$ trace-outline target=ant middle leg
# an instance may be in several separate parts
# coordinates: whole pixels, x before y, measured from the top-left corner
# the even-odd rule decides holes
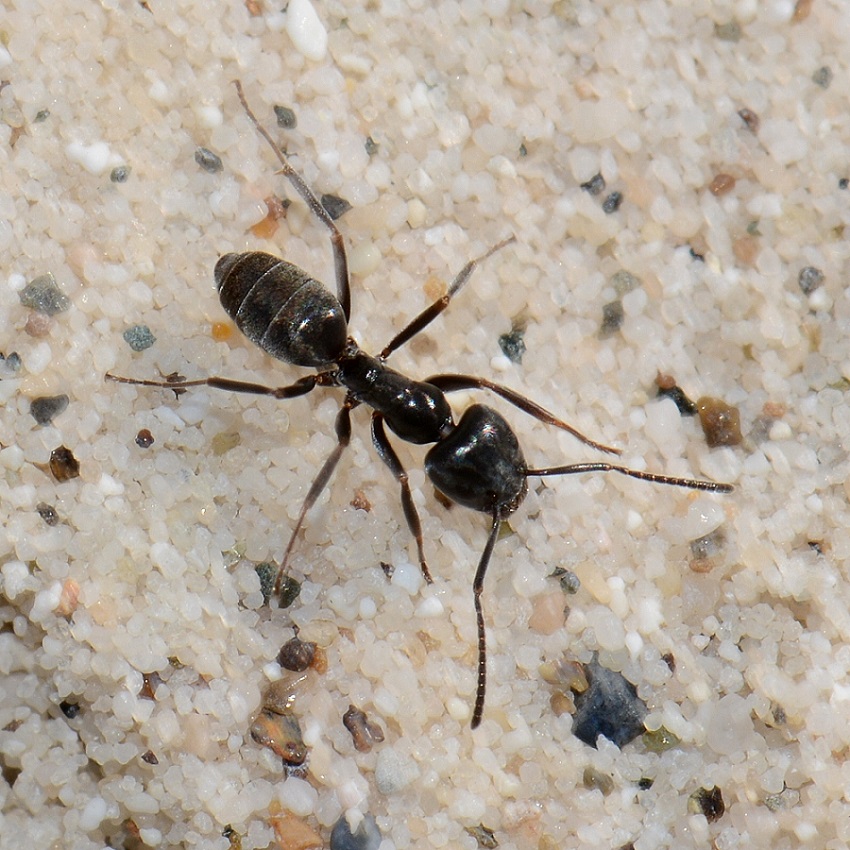
[[[469,261],[453,280],[448,289],[447,293],[434,302],[417,316],[390,341],[381,352],[378,359],[384,361],[394,352],[426,327],[447,308],[449,304],[467,282],[478,265],[502,248],[516,240],[516,236],[510,236],[490,248],[483,254]]]
[[[387,438],[383,423],[384,416],[376,411],[372,415],[372,428],[373,444],[380,457],[391,471],[401,487],[401,493],[402,505],[409,528],[416,541],[422,574],[428,584],[434,583],[428,567],[424,553],[424,546],[421,522],[411,494],[407,474],[398,457]]]

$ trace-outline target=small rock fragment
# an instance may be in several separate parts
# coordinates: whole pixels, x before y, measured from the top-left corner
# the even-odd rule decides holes
[[[142,448],[149,448],[155,441],[151,432],[147,429],[141,429],[137,434],[135,440],[137,445]]]
[[[740,445],[742,439],[740,424],[740,414],[737,408],[726,403],[722,400],[710,397],[701,397],[697,403],[700,420],[708,446],[712,448],[716,447]]]
[[[307,755],[307,748],[303,740],[299,722],[292,712],[277,713],[264,708],[251,726],[250,734],[255,742],[270,749],[277,755],[281,757],[286,765],[299,766],[303,764]]]
[[[278,594],[279,606],[284,609],[292,605],[301,593],[301,584],[297,580],[290,576],[283,576],[281,579]]]
[[[152,765],[156,765],[160,762],[157,757],[151,750],[147,750],[146,752],[142,754],[141,759],[145,762]]]
[[[205,147],[199,147],[195,150],[194,157],[195,161],[201,168],[209,173],[220,173],[223,169],[223,163],[220,157]]]
[[[496,838],[493,830],[481,824],[475,826],[465,827],[464,831],[476,839],[478,847],[484,850],[493,850],[499,846],[499,842]]]
[[[584,667],[590,684],[588,690],[575,696],[576,712],[573,723],[573,733],[582,741],[596,749],[598,735],[603,735],[620,748],[646,731],[643,721],[648,711],[645,703],[637,697],[636,688],[620,674],[603,667],[594,659]]]
[[[681,415],[692,416],[697,413],[697,407],[676,384],[675,380],[672,376],[663,374],[659,372],[656,378],[656,384],[658,388],[657,397],[667,397],[674,401]]]
[[[742,36],[742,31],[740,25],[737,21],[732,20],[726,23],[720,24],[715,24],[714,31],[716,37],[720,40],[731,42],[738,42]]]
[[[719,820],[725,812],[725,804],[722,797],[721,788],[714,786],[710,789],[700,788],[689,797],[688,806],[688,810],[694,814],[703,814],[709,823]]]
[[[282,850],[311,850],[324,847],[324,842],[320,835],[306,823],[290,812],[280,812],[272,815],[270,819],[277,842]]]
[[[643,736],[643,742],[647,751],[655,753],[662,753],[677,746],[681,743],[680,738],[662,726],[655,730],[646,732]]]
[[[583,784],[586,789],[591,790],[599,790],[603,796],[607,796],[613,791],[615,786],[613,778],[609,775],[602,772],[591,766],[586,766],[583,772]]]
[[[293,109],[289,107],[281,105],[276,105],[272,107],[276,117],[278,127],[285,129],[294,129],[297,125],[297,118]]]
[[[296,635],[283,645],[277,656],[277,661],[280,666],[288,670],[296,672],[302,672],[306,670],[312,665],[316,653],[317,643],[303,641]]]
[[[55,610],[59,616],[68,617],[73,614],[77,607],[80,593],[80,585],[73,579],[68,578],[63,583],[60,600]]]
[[[256,565],[255,568],[260,580],[260,588],[264,601],[267,605],[272,595],[277,574],[277,569],[275,565],[268,562],[263,562]]]
[[[798,283],[802,292],[806,295],[810,295],[822,285],[825,279],[823,272],[819,268],[808,266],[801,269],[798,278]]]
[[[823,66],[815,71],[812,76],[812,81],[818,86],[824,89],[829,88],[833,78],[833,72],[829,66]]]
[[[69,719],[73,719],[78,716],[81,710],[80,706],[76,702],[66,701],[61,701],[59,706],[65,716]]]
[[[151,347],[155,343],[156,338],[152,333],[149,327],[145,325],[133,325],[125,330],[122,335],[125,341],[133,351],[139,352]]]
[[[382,836],[374,817],[366,813],[353,833],[345,815],[341,816],[334,826],[330,838],[330,850],[378,850],[382,840]]]
[[[375,742],[380,744],[384,739],[384,733],[380,726],[369,721],[367,715],[351,704],[342,719],[344,727],[351,733],[355,748],[360,752],[370,752]]]
[[[623,201],[623,196],[621,192],[616,191],[609,194],[602,203],[602,209],[605,214],[612,214],[619,209]]]
[[[580,183],[580,188],[593,196],[599,195],[606,187],[606,182],[601,173],[598,173],[589,180],[581,184]]]
[[[600,339],[608,338],[618,331],[622,324],[624,319],[624,309],[621,300],[616,300],[603,305],[603,318],[599,333]]]
[[[79,477],[80,471],[80,465],[70,449],[64,446],[60,446],[51,453],[49,464],[50,471],[58,482],[64,482]]]
[[[110,181],[114,183],[125,183],[129,177],[131,169],[125,165],[114,167],[110,174]]]
[[[708,187],[710,192],[716,196],[722,196],[727,194],[734,189],[736,182],[735,177],[727,173],[718,173],[712,179]]]
[[[514,327],[509,333],[501,335],[497,341],[502,352],[508,359],[517,364],[521,363],[523,355],[526,351],[526,346],[524,342],[524,336],[525,330],[521,327]]]
[[[320,199],[321,204],[332,220],[336,221],[351,209],[351,205],[348,201],[333,194],[323,194]]]
[[[39,502],[36,506],[36,510],[44,522],[49,526],[55,526],[59,520],[58,514],[55,507],[44,502]]]
[[[32,280],[20,293],[20,302],[25,306],[50,316],[66,311],[70,308],[71,303],[69,298],[61,292],[52,273],[47,273]]]
[[[30,407],[30,413],[39,425],[47,425],[57,416],[66,410],[69,404],[69,397],[65,394],[59,394],[61,395],[41,397],[32,400]]]

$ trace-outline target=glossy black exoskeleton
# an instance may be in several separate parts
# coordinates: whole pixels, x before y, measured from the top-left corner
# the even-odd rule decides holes
[[[110,380],[137,385],[179,388],[204,385],[220,389],[266,395],[282,399],[303,395],[320,386],[339,387],[347,391],[335,424],[337,444],[317,474],[307,494],[280,565],[274,592],[278,591],[292,548],[306,515],[330,479],[351,434],[350,411],[362,404],[372,409],[372,437],[375,448],[400,485],[403,510],[416,544],[422,572],[428,583],[432,581],[425,557],[421,525],[408,483],[408,477],[387,436],[385,426],[400,439],[417,444],[433,444],[425,458],[425,472],[436,487],[452,501],[490,516],[490,532],[472,582],[478,634],[478,672],[476,698],[471,722],[474,729],[482,719],[486,685],[486,652],[484,619],[480,600],[485,575],[501,522],[515,512],[526,495],[528,478],[608,470],[644,480],[721,493],[731,492],[731,485],[646,473],[604,461],[538,469],[528,468],[514,431],[500,413],[482,404],[472,404],[456,423],[445,394],[465,389],[489,390],[542,422],[561,428],[592,448],[617,455],[619,451],[595,442],[521,394],[483,378],[459,374],[440,374],[418,382],[386,366],[389,356],[430,324],[460,291],[479,263],[514,240],[508,237],[465,266],[449,286],[447,293],[424,310],[391,340],[377,357],[366,354],[348,334],[350,291],[346,255],[342,235],[327,212],[249,108],[238,80],[236,86],[241,104],[254,126],[274,151],[284,174],[317,218],[329,229],[335,263],[337,296],[294,264],[260,251],[223,255],[215,266],[215,279],[222,305],[246,337],[272,356],[285,362],[319,370],[287,386],[272,387],[219,377],[179,382],[138,380],[109,375]]]

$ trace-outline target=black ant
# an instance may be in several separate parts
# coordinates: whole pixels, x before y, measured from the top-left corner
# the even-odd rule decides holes
[[[528,478],[591,472],[616,472],[642,480],[720,493],[732,492],[732,485],[643,472],[608,462],[591,462],[532,469],[525,461],[517,437],[503,416],[487,406],[473,403],[456,423],[445,394],[462,390],[488,390],[541,421],[567,431],[588,446],[615,455],[620,450],[597,443],[524,396],[483,378],[461,374],[439,374],[418,382],[385,366],[388,357],[429,325],[449,305],[481,262],[515,240],[511,235],[465,265],[444,294],[412,320],[374,357],[364,352],[348,334],[350,287],[344,240],[334,221],[253,113],[237,79],[236,92],[249,119],[274,152],[284,174],[318,220],[329,229],[335,264],[337,297],[296,265],[263,252],[228,253],[218,260],[214,274],[222,306],[245,335],[267,353],[281,361],[318,370],[289,385],[276,388],[219,377],[191,380],[136,380],[107,374],[107,379],[129,384],[167,388],[201,386],[286,399],[304,395],[318,386],[341,387],[347,391],[335,423],[337,444],[318,472],[306,496],[279,568],[274,590],[277,594],[297,535],[308,512],[329,481],[351,436],[350,412],[363,403],[372,409],[372,439],[377,453],[396,478],[407,523],[416,543],[424,580],[433,582],[425,557],[421,525],[408,483],[408,476],[386,434],[385,425],[400,439],[417,444],[434,444],[425,456],[425,471],[437,489],[454,502],[490,515],[490,532],[474,576],[473,589],[478,638],[477,690],[471,725],[475,729],[482,719],[486,686],[486,643],[481,598],[483,582],[502,521],[516,511],[526,495]]]

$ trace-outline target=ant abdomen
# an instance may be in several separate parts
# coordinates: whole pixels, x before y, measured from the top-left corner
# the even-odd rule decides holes
[[[214,274],[221,304],[245,336],[273,357],[291,364],[321,369],[331,366],[339,360],[347,341],[347,323],[343,309],[337,298],[320,283],[295,265],[263,252],[227,253],[217,261]]]

